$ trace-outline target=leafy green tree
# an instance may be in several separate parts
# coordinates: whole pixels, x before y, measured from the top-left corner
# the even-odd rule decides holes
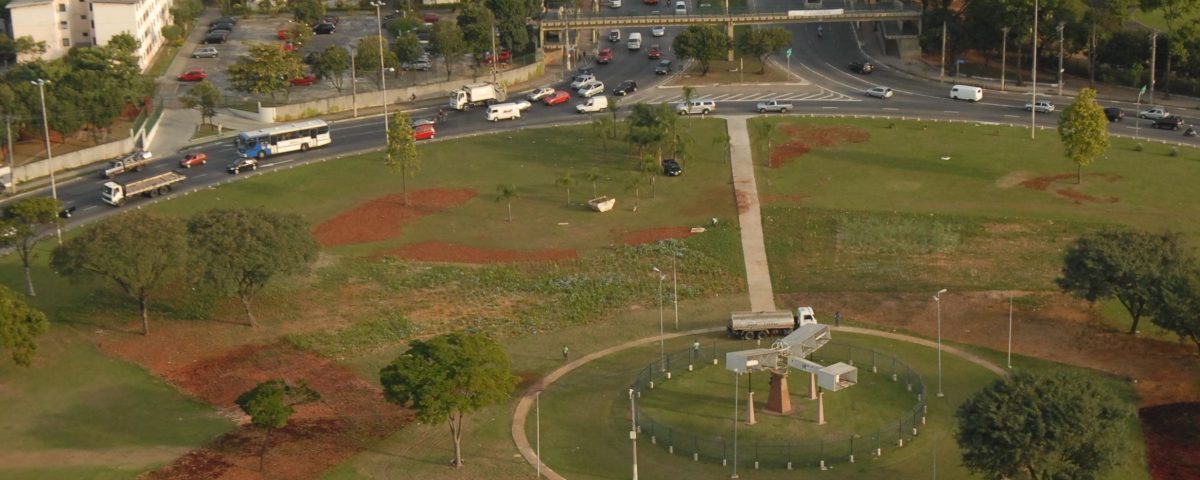
[[[31,56],[29,60],[33,60],[39,57],[47,51],[47,45],[45,41],[36,41],[30,36],[23,36],[12,39],[4,35],[0,35],[0,57],[4,57],[4,64],[7,68],[10,59],[19,62],[23,56]]]
[[[305,273],[316,259],[319,248],[311,233],[311,226],[300,216],[257,209],[215,209],[193,215],[188,222],[188,241],[193,260],[199,271],[203,272],[204,284],[221,294],[237,296],[241,302],[249,325],[255,327],[255,319],[251,309],[253,300],[271,279],[279,276]]]
[[[299,23],[293,23],[288,26],[286,33],[287,40],[291,41],[294,45],[299,46],[308,44],[315,34],[312,28],[305,24]]]
[[[497,187],[497,193],[496,202],[505,201],[507,208],[507,221],[511,223],[512,221],[512,202],[521,196],[519,192],[514,184],[502,184]]]
[[[406,32],[397,37],[392,46],[394,54],[401,63],[410,63],[419,60],[421,56],[424,52],[420,43],[419,37],[413,32]]]
[[[339,93],[343,90],[345,73],[350,69],[351,60],[350,53],[344,48],[338,45],[331,45],[324,50],[317,56],[316,61],[312,66],[313,73],[319,77],[326,79],[337,89]]]
[[[475,333],[452,333],[432,338],[428,341],[414,340],[407,351],[381,370],[380,379],[386,401],[415,409],[418,421],[430,424],[446,420],[451,430],[454,446],[453,466],[462,467],[461,439],[464,427],[464,416],[485,407],[509,400],[518,380],[510,372],[510,360],[500,345],[485,336]]]
[[[1114,465],[1118,457],[1124,425],[1131,414],[1117,395],[1086,377],[1066,373],[1034,374],[1019,372],[1010,377],[998,380],[962,404],[957,411],[958,427],[956,438],[963,452],[963,464],[971,471],[989,478],[1072,479],[1096,478]]]
[[[162,287],[181,273],[187,261],[188,252],[184,222],[178,218],[145,212],[134,212],[115,216],[85,230],[53,251],[51,265],[57,272],[73,280],[80,280],[95,275],[107,280],[128,296],[138,302],[144,335],[148,335],[148,306],[150,298]]]
[[[564,187],[566,191],[566,200],[568,207],[571,203],[571,187],[577,183],[576,179],[572,175],[570,171],[565,171],[560,177],[555,180],[555,185]]]
[[[1153,294],[1174,271],[1191,257],[1182,245],[1179,235],[1172,233],[1159,234],[1111,228],[1105,228],[1082,235],[1067,249],[1060,277],[1055,282],[1065,292],[1092,302],[1115,297],[1133,319],[1128,333],[1136,333],[1140,318],[1148,312]]]
[[[170,11],[174,24],[180,26],[188,26],[203,13],[204,7],[202,0],[175,0],[172,4]]]
[[[706,75],[710,68],[711,61],[725,57],[729,49],[730,40],[720,28],[712,25],[691,25],[675,37],[672,44],[677,56],[683,59],[691,59],[697,61],[700,65],[702,75]]]
[[[326,15],[326,11],[325,2],[320,0],[294,0],[290,2],[291,11],[296,22],[307,25],[312,25],[321,22]]]
[[[1085,14],[1085,21],[1089,29],[1088,49],[1089,71],[1089,86],[1094,87],[1097,58],[1097,46],[1122,29],[1136,3],[1136,0],[1087,0],[1087,10]],[[1138,32],[1140,38],[1146,37]],[[1121,62],[1121,64],[1129,64],[1129,62]]]
[[[39,241],[61,223],[58,213],[61,206],[56,199],[45,197],[29,197],[11,203],[4,210],[3,221],[0,225],[4,230],[0,236],[0,244],[13,247],[20,256],[23,265],[28,297],[36,296],[31,274],[31,264],[35,254],[34,250]]]
[[[452,22],[437,22],[433,27],[430,45],[432,51],[443,58],[447,75],[447,81],[451,78],[454,63],[468,51],[468,47],[462,29]]]
[[[486,0],[486,5],[495,15],[499,36],[498,40],[500,44],[514,52],[527,52],[532,46],[527,19],[537,17],[540,13],[542,5],[538,0]]]
[[[651,198],[656,198],[656,179],[658,170],[661,168],[661,160],[649,155],[644,156],[639,164],[639,170],[644,174],[645,174],[651,187]]]
[[[1200,349],[1200,269],[1193,263],[1187,267],[1178,269],[1166,278],[1159,289],[1155,289],[1153,299],[1150,306],[1151,321],[1157,326],[1177,334],[1181,340],[1189,340]]]
[[[1193,0],[1141,0],[1140,7],[1144,12],[1150,12],[1159,11],[1167,27],[1166,37],[1168,40],[1164,80],[1162,91],[1168,98],[1170,94],[1170,84],[1172,68],[1172,60],[1181,55],[1185,57],[1181,60],[1186,60],[1186,50],[1182,47],[1189,42],[1195,42],[1196,38],[1195,32],[1192,26],[1194,13],[1200,8],[1200,3]],[[1172,47],[1175,43],[1179,46]]]
[[[385,162],[389,169],[401,174],[404,205],[409,205],[409,199],[407,193],[407,178],[415,174],[420,169],[420,158],[416,146],[410,117],[405,112],[397,111],[389,125],[387,135],[388,142]]]
[[[1082,167],[1090,164],[1104,153],[1109,146],[1109,134],[1107,118],[1102,108],[1096,101],[1096,90],[1084,88],[1070,105],[1063,110],[1059,116],[1058,130],[1067,157],[1077,165],[1077,184],[1081,183]]]
[[[750,56],[758,59],[760,63],[759,74],[765,73],[766,62],[768,58],[791,44],[791,33],[786,29],[779,27],[771,27],[756,29],[743,29],[736,37],[734,41],[734,48],[737,53],[743,56]]]
[[[626,182],[626,188],[635,191],[635,204],[633,208],[634,214],[640,210],[640,191],[642,187],[646,183],[646,179],[644,175],[640,173],[635,172],[630,174]]]
[[[380,65],[380,36],[374,35],[359,39],[355,56],[355,68],[359,76],[369,77],[377,87],[382,87],[384,70]],[[383,59],[385,67],[394,69],[399,67],[399,62],[394,52],[389,49],[384,52]]]
[[[17,366],[30,367],[37,350],[36,338],[47,332],[49,327],[48,319],[44,313],[30,306],[14,292],[6,287],[0,285],[0,347],[8,350],[13,361]]]
[[[585,178],[591,185],[593,192],[593,198],[597,197],[597,182],[603,177],[600,173],[598,168],[593,167],[587,174]]]
[[[280,44],[261,43],[250,45],[248,55],[240,56],[227,70],[231,85],[235,90],[258,95],[269,95],[274,102],[276,93],[286,92],[291,85],[290,80],[305,75],[305,66],[298,57],[284,52]]]
[[[181,45],[183,40],[184,32],[183,28],[178,25],[170,24],[162,27],[161,32],[163,37],[167,40],[170,45]]]
[[[194,109],[200,112],[201,116],[202,124],[212,124],[212,120],[216,114],[216,109],[219,104],[221,98],[221,94],[215,84],[206,79],[188,89],[187,92],[179,97],[180,102],[188,109]]]
[[[492,50],[493,40],[492,36],[497,20],[492,11],[482,3],[464,3],[456,21],[463,33],[463,39],[466,44],[468,52],[472,54],[477,68],[484,62],[486,54]]]
[[[296,385],[292,385],[283,380],[273,379],[258,384],[252,389],[241,394],[235,401],[239,408],[250,417],[252,425],[265,431],[260,451],[260,472],[264,471],[265,457],[271,431],[285,427],[289,419],[295,412],[294,406],[319,401],[321,396],[303,381],[299,381]]]
[[[636,148],[639,157],[650,149],[657,149],[661,153],[661,145],[667,137],[667,130],[664,126],[664,120],[663,109],[649,104],[639,103],[634,105],[627,120],[628,128],[627,139],[630,144]]]

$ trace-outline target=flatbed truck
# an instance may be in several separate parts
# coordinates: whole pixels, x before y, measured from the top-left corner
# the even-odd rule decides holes
[[[110,181],[103,184],[102,199],[105,203],[118,207],[122,206],[129,197],[140,194],[146,197],[152,197],[156,195],[164,195],[173,189],[174,185],[186,179],[184,175],[172,171],[159,174],[146,178],[123,183]]]

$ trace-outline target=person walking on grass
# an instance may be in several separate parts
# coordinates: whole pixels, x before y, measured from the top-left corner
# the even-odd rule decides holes
[[[564,363],[568,361],[569,357],[569,351],[568,346],[564,345],[562,348],[562,354]]]

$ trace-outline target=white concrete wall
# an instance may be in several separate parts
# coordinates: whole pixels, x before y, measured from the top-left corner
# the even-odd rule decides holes
[[[61,155],[54,155],[53,160],[56,174],[60,179],[65,174],[64,170],[73,169],[87,166],[98,161],[117,157],[134,150],[133,137]],[[35,178],[47,177],[50,173],[47,168],[49,164],[46,160],[42,160],[17,167],[15,171],[15,180],[19,189],[21,183]]]

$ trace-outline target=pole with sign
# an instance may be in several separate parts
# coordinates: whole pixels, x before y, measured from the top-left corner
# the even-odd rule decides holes
[[[1147,91],[1147,86],[1143,85],[1138,94],[1136,102],[1135,111],[1134,110],[1135,117],[1140,111],[1140,101],[1142,97]],[[1135,121],[1135,139],[1140,137],[1140,121]]]
[[[785,54],[787,61],[787,67],[789,80],[791,79],[792,73],[790,69],[790,59],[792,55],[793,51],[790,47],[786,50]]]

